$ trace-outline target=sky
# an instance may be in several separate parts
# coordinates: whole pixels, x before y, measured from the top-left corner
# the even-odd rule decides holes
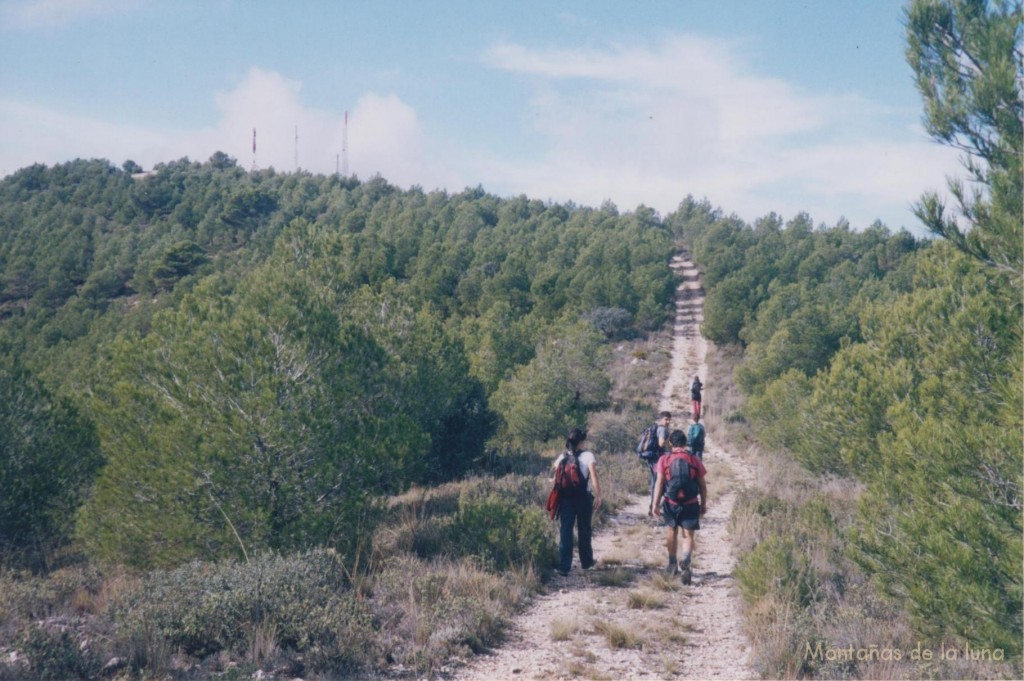
[[[666,216],[689,194],[750,222],[773,211],[786,220],[806,211],[815,224],[835,225],[841,218],[860,230],[879,220],[891,229],[924,233],[911,208],[925,190],[945,194],[946,176],[964,176],[958,153],[931,140],[922,126],[923,106],[904,56],[903,2],[894,0],[519,0],[504,3],[473,0],[0,0],[0,177],[37,162],[52,165],[80,158],[103,158],[118,166],[130,159],[145,168],[186,157],[205,162],[217,150],[234,157],[242,167],[331,174],[342,168],[364,180],[378,174],[397,186],[456,192],[479,186],[491,194],[597,206],[611,200],[623,213],[644,205]]]

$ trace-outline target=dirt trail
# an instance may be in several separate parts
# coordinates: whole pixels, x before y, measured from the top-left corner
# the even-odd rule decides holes
[[[716,446],[714,433],[708,430],[704,461],[708,470],[709,504],[698,534],[692,586],[663,578],[665,529],[647,518],[647,497],[637,495],[594,535],[596,569],[583,573],[577,564],[567,578],[556,577],[550,592],[535,599],[529,609],[514,621],[504,645],[490,654],[478,656],[452,675],[457,680],[592,678],[623,679],[753,679],[748,646],[741,628],[740,598],[731,574],[735,563],[727,526],[737,489],[751,480],[749,466],[733,452]],[[699,333],[704,296],[695,265],[680,256],[672,264],[684,277],[677,293],[671,370],[658,408],[671,410],[675,427],[685,429],[690,411],[689,384],[696,373],[706,382],[706,341]],[[705,404],[714,398],[714,385],[707,386]],[[623,641],[620,632],[634,638]]]

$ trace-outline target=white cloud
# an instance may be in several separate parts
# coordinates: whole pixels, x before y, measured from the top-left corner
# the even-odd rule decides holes
[[[957,153],[932,143],[918,130],[906,135],[904,113],[854,94],[824,95],[807,93],[782,80],[755,75],[755,69],[735,58],[735,45],[692,36],[673,36],[654,46],[614,46],[604,50],[536,50],[508,43],[496,46],[483,56],[486,65],[523,77],[535,88],[528,120],[535,121],[535,131],[545,139],[544,157],[519,166],[496,163],[488,170],[501,186],[519,192],[592,204],[609,198],[626,210],[643,203],[667,213],[686,195],[707,196],[712,202],[749,220],[774,210],[790,216],[804,209],[817,221],[832,224],[842,215],[861,228],[880,218],[893,228],[916,223],[908,208],[924,190],[944,188],[944,175],[958,173]]]
[[[20,168],[36,163],[53,164],[80,158],[106,158],[118,164],[130,158],[138,161],[142,151],[148,149],[167,149],[173,146],[172,135],[166,132],[90,119],[14,100],[0,100],[0,175],[6,175]]]
[[[534,50],[506,43],[488,52],[484,60],[491,67],[527,80],[533,89],[522,111],[504,112],[530,124],[537,148],[522,148],[517,162],[482,147],[470,149],[459,140],[434,139],[415,109],[397,93],[363,93],[349,112],[348,170],[365,180],[378,172],[395,185],[456,190],[480,184],[490,192],[596,205],[609,198],[626,211],[643,204],[668,214],[689,193],[750,221],[773,210],[787,217],[806,210],[816,222],[832,224],[843,215],[858,229],[879,218],[891,227],[917,225],[909,207],[926,190],[944,191],[946,175],[962,175],[957,153],[928,140],[916,122],[919,112],[898,111],[853,93],[826,95],[807,93],[779,79],[760,76],[734,56],[735,46],[679,35],[652,47],[611,47],[605,50]],[[217,120],[201,130],[152,129],[88,119],[0,98],[0,174],[37,162],[56,163],[79,157],[103,157],[119,164],[129,158],[147,167],[186,156],[203,162],[218,150],[235,157],[245,169],[252,164],[252,129],[257,128],[257,165],[289,172],[295,168],[295,131],[298,126],[298,165],[306,171],[333,174],[342,150],[343,111],[318,110],[302,101],[302,84],[270,70],[252,68],[234,88],[213,96],[219,112]],[[493,121],[495,131],[508,124],[508,119]]]
[[[236,158],[242,167],[248,168],[253,164],[252,137],[256,129],[256,165],[261,168],[273,167],[283,173],[296,169],[296,128],[298,135],[298,166],[313,173],[333,174],[340,164],[344,112],[323,111],[303,104],[300,84],[274,72],[253,67],[235,89],[214,95],[220,115],[214,126],[197,130],[159,130],[95,120],[16,101],[0,99],[0,176],[36,162],[52,164],[79,158],[106,158],[118,165],[130,158],[148,169],[154,165],[184,157],[203,162],[218,150]],[[349,172],[365,179],[377,173],[401,187],[419,183],[430,189],[440,186],[459,186],[455,174],[437,167],[414,110],[396,95],[363,94],[349,115]]]
[[[18,2],[10,2],[0,9],[0,25],[9,29],[29,29],[50,28],[66,25],[81,19],[115,14],[136,9],[141,5],[144,0],[22,0]]]
[[[186,145],[193,157],[204,161],[217,149],[236,157],[245,168],[252,164],[252,129],[257,131],[256,163],[260,168],[272,167],[282,171],[295,170],[296,128],[298,133],[298,164],[301,169],[330,175],[340,166],[345,113],[320,110],[305,105],[301,98],[301,84],[287,79],[275,72],[252,68],[238,87],[215,97],[222,116],[214,128],[190,135]],[[368,93],[359,98],[348,117],[348,170],[364,180],[377,173],[399,186],[430,182],[434,176],[445,176],[444,172],[432,169],[426,140],[414,109],[394,94],[384,95]]]

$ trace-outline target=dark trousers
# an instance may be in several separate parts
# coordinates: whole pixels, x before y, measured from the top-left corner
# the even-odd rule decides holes
[[[579,543],[579,553],[581,566],[585,569],[591,567],[594,563],[592,544],[592,530],[593,498],[592,494],[587,493],[580,497],[560,500],[559,505],[560,529],[559,570],[566,573],[571,569],[574,546],[574,526],[577,531]]]
[[[655,463],[648,462],[647,464],[649,468],[649,499],[648,514],[654,501],[654,492],[657,476],[655,469]]]

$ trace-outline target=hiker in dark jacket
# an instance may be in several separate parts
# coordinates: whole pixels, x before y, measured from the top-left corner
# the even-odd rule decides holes
[[[701,415],[701,410],[702,392],[703,384],[700,380],[698,375],[695,375],[691,387],[692,413],[695,418],[699,419]]]
[[[670,450],[669,437],[669,430],[671,423],[671,413],[668,411],[661,411],[656,422],[657,455],[647,461],[649,472],[649,491],[650,499],[653,503],[654,495],[654,489],[656,478],[655,467],[662,454]]]
[[[585,483],[583,489],[576,495],[559,497],[558,513],[560,520],[560,540],[558,573],[565,577],[571,569],[574,545],[574,525],[578,535],[580,564],[585,571],[595,564],[592,547],[592,512],[601,504],[601,493],[600,482],[596,468],[596,456],[589,450],[583,450],[583,444],[586,438],[586,431],[575,427],[570,433],[565,444],[566,448],[553,464],[553,469],[557,470],[570,451],[576,460]]]
[[[668,574],[673,575],[678,571],[684,584],[691,584],[691,561],[695,546],[696,531],[700,529],[700,517],[706,512],[708,493],[705,481],[706,471],[702,462],[686,449],[686,435],[680,430],[674,430],[670,435],[671,451],[660,459],[657,466],[658,473],[655,490],[657,502],[652,503],[651,514],[664,516],[667,527]],[[695,493],[691,496],[680,493],[675,499],[668,499],[673,461],[680,459],[688,466],[691,478],[696,480]],[[677,560],[677,536],[682,529],[682,557]]]

